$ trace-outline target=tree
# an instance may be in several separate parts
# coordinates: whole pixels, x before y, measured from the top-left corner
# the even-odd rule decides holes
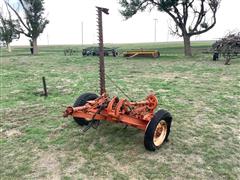
[[[19,5],[23,11],[25,17],[22,17],[18,11],[6,0],[5,1],[8,6],[15,14],[18,18],[19,21],[21,25],[21,27],[19,32],[30,38],[32,42],[33,46],[33,54],[37,54],[38,53],[37,40],[39,36],[44,30],[46,26],[49,22],[44,16],[43,18],[44,12],[44,0],[18,0],[19,4]]]
[[[216,52],[223,55],[224,58],[225,56],[225,65],[229,65],[230,64],[230,60],[234,58],[235,57],[237,57],[240,52],[240,32],[230,32],[224,37],[214,43],[213,42],[212,48],[214,51],[215,52]]]
[[[149,8],[151,9],[156,8],[160,11],[167,13],[173,20],[175,25],[171,30],[173,34],[175,34],[180,37],[183,37],[184,43],[184,51],[186,56],[192,56],[190,38],[195,35],[198,35],[204,33],[213,28],[216,23],[216,14],[221,0],[120,0],[119,3],[124,9],[119,12],[127,19],[133,16],[139,11],[143,11]]]
[[[7,8],[8,13],[8,17],[4,17],[3,10],[0,13],[0,41],[4,42],[7,46],[8,52],[11,52],[11,48],[10,43],[15,39],[19,39],[20,36],[19,31],[20,25],[18,20],[13,20],[10,13],[9,12]]]

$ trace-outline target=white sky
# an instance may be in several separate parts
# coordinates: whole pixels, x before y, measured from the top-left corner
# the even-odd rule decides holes
[[[167,14],[156,11],[140,13],[125,21],[119,12],[120,7],[117,0],[45,0],[45,4],[46,14],[50,22],[44,32],[40,37],[38,43],[42,45],[53,44],[82,44],[81,26],[81,22],[83,22],[84,28],[84,38],[83,40],[84,44],[91,44],[97,42],[96,13],[95,6],[100,6],[109,8],[110,15],[103,15],[104,29],[104,43],[122,43],[145,42],[154,42],[154,19],[158,18],[157,27],[157,41],[162,42],[178,40],[182,40],[183,39],[174,37],[169,34],[168,25],[172,21]],[[217,23],[213,29],[206,33],[196,37],[192,37],[192,40],[214,40],[221,37],[231,30],[240,30],[240,0],[222,0],[220,8],[217,14]],[[12,44],[16,45],[28,45],[29,43],[28,39],[22,36],[22,38]],[[16,0],[9,0],[14,1]]]

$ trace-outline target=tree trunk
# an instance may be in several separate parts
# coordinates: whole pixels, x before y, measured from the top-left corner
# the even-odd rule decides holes
[[[33,55],[34,55],[38,54],[38,49],[37,42],[37,38],[33,38],[32,40],[33,44]]]
[[[5,44],[7,45],[8,52],[10,53],[11,52],[11,48],[10,43]]]
[[[183,35],[184,43],[184,50],[185,56],[192,56],[191,44],[190,40],[190,36],[186,35]]]
[[[230,65],[230,61],[231,59],[228,55],[225,60],[225,65]]]

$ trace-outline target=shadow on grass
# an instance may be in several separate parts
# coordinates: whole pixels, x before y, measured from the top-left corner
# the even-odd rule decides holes
[[[17,57],[15,56],[19,57],[30,56],[32,55],[25,53],[17,54],[14,53],[10,54],[3,54],[2,57]]]

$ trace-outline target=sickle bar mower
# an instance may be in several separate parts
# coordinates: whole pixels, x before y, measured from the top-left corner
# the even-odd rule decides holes
[[[97,7],[98,24],[99,36],[99,48],[100,52],[99,59],[100,90],[100,96],[93,93],[85,93],[79,96],[75,102],[73,106],[69,106],[65,111],[63,117],[72,116],[77,123],[82,126],[90,127],[97,122],[104,120],[112,122],[121,123],[127,125],[132,126],[141,130],[145,131],[144,140],[144,144],[146,149],[152,151],[156,150],[157,148],[161,146],[163,142],[167,141],[170,130],[172,119],[172,117],[170,113],[164,110],[160,110],[155,113],[154,112],[158,104],[158,101],[155,95],[153,94],[148,95],[146,99],[142,101],[138,102],[134,102],[124,99],[120,99],[117,97],[110,98],[107,94],[105,88],[105,79],[104,56],[103,41],[102,18],[102,13],[109,14],[106,8]]]

